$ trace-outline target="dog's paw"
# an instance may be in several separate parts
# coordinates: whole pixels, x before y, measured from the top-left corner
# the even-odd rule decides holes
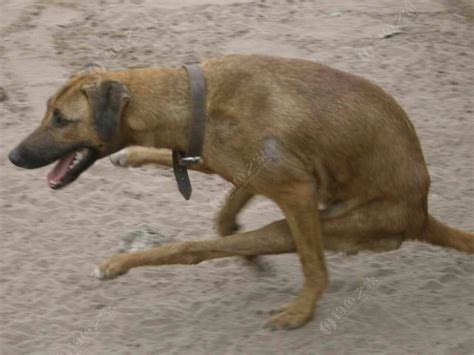
[[[127,273],[129,269],[124,261],[125,254],[119,254],[113,256],[102,263],[95,268],[92,275],[98,279],[102,280],[106,280],[113,279],[119,276]]]
[[[273,316],[274,315],[287,311],[291,306],[292,304],[290,303],[288,304],[284,304],[271,309],[270,309],[268,313]]]
[[[300,327],[307,323],[312,317],[313,311],[311,308],[299,307],[295,304],[291,304],[280,308],[280,312],[274,315],[269,319],[265,325],[266,328],[273,330],[277,330],[282,329],[286,330],[293,329]]]
[[[110,159],[113,165],[118,167],[122,167],[124,168],[129,166],[129,153],[127,148],[125,148],[121,150],[111,155],[110,154]]]

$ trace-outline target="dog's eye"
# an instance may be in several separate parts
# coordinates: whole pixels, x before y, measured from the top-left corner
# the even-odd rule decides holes
[[[68,120],[62,116],[59,112],[54,112],[53,115],[52,122],[53,126],[58,127],[64,127],[71,123],[73,121]]]

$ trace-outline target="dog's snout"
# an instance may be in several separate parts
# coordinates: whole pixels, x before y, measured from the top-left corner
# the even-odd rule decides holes
[[[22,167],[22,165],[24,160],[23,158],[20,150],[19,147],[17,147],[11,151],[8,156],[9,160],[15,165],[21,167]]]
[[[41,150],[34,151],[30,148],[21,144],[14,149],[9,153],[8,157],[11,162],[15,165],[22,168],[28,169],[32,169],[40,167],[50,163],[50,161],[45,161],[46,154],[38,154]]]

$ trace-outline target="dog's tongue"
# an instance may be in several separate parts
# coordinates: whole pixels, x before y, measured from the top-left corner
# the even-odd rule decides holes
[[[47,177],[48,184],[50,187],[58,183],[63,179],[67,172],[68,168],[75,156],[75,152],[73,152],[60,159],[54,167],[49,173]]]

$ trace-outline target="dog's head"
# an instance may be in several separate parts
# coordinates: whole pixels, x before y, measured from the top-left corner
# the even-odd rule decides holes
[[[122,123],[121,117],[130,99],[126,87],[118,81],[108,80],[98,73],[90,74],[74,75],[48,102],[45,115],[39,127],[27,137],[14,149],[9,153],[9,158],[12,163],[20,167],[30,169],[42,167],[57,161],[55,166],[48,175],[48,184],[51,188],[56,189],[66,186],[74,180],[97,160],[110,154],[124,147],[124,135],[120,131]]]

